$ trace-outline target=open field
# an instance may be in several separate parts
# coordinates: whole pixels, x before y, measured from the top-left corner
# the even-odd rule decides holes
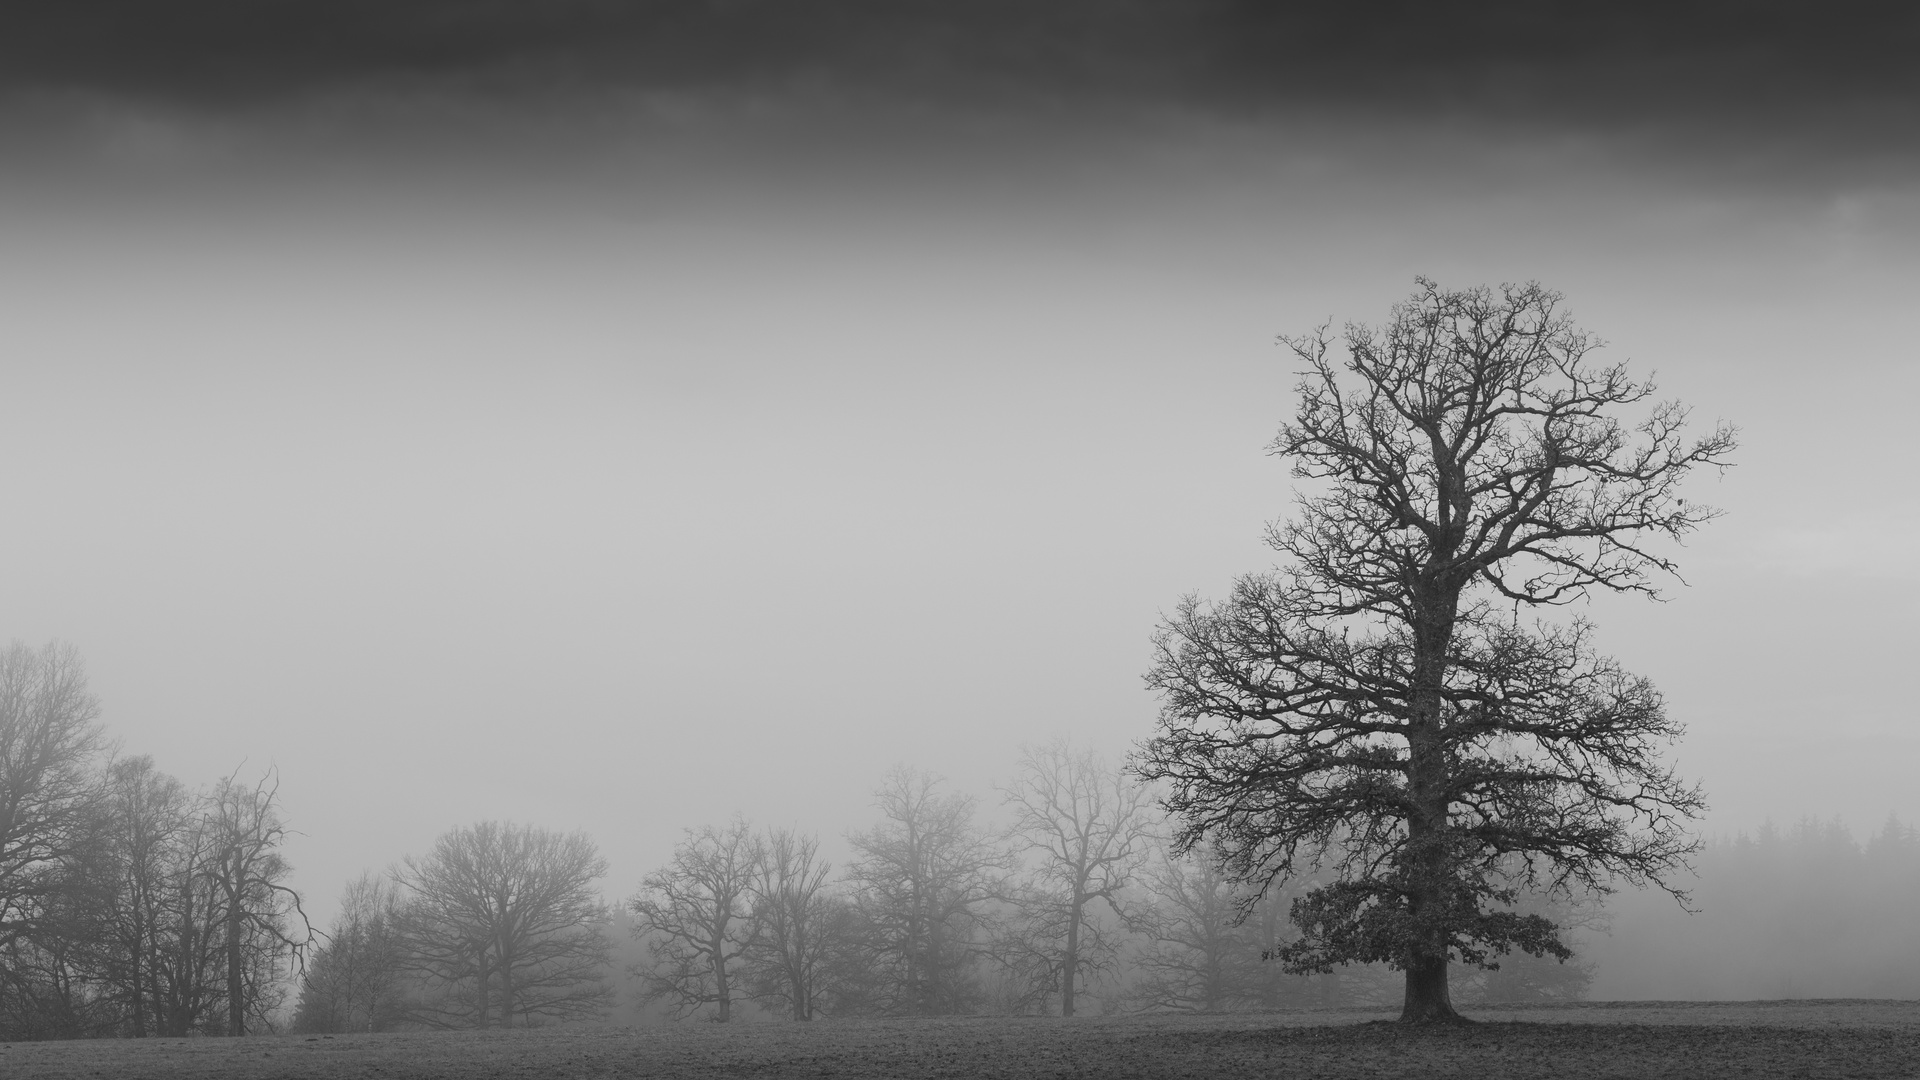
[[[703,1023],[634,1030],[550,1030],[374,1035],[9,1044],[0,1050],[0,1075],[9,1078],[184,1077],[249,1078],[821,1077],[906,1078],[1217,1077],[1221,1078],[1540,1077],[1920,1077],[1920,1002],[1848,1001],[1723,1003],[1597,1003],[1550,1007],[1483,1007],[1471,1011],[1483,1023],[1458,1029],[1402,1030],[1379,1011],[1323,1010],[1213,1017],[1120,1017],[1071,1020],[987,1018],[740,1025],[729,1029]]]

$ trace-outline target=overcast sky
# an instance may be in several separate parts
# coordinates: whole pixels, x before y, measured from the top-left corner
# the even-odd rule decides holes
[[[1289,507],[1287,468],[1264,448],[1292,407],[1293,368],[1274,335],[1383,317],[1423,273],[1451,286],[1538,279],[1665,393],[1742,429],[1739,467],[1689,493],[1728,511],[1678,556],[1688,580],[1663,603],[1595,601],[1602,646],[1658,684],[1691,733],[1674,755],[1708,790],[1710,833],[1818,814],[1870,831],[1890,812],[1920,820],[1912,679],[1919,517],[1911,468],[1920,238],[1913,17],[1868,6],[1801,26],[1786,5],[1489,6],[1483,19],[1438,23],[1413,4],[1320,18],[1238,3],[294,3],[68,1],[0,32],[0,345],[5,351],[0,636],[80,647],[113,737],[193,784],[278,767],[298,884],[326,915],[342,883],[483,817],[589,830],[614,864],[608,895],[629,895],[685,828],[742,814],[838,836],[871,823],[870,792],[890,764],[914,763],[985,796],[1024,743],[1061,733],[1121,753],[1150,732],[1157,705],[1140,682],[1158,613],[1273,563],[1260,533]]]

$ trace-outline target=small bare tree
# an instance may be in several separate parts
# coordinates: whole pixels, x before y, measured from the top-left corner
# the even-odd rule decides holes
[[[249,1013],[262,1016],[267,1010],[260,1008],[271,985],[276,961],[289,955],[299,962],[316,938],[295,891],[281,883],[290,870],[279,852],[287,833],[277,803],[278,775],[271,770],[251,787],[231,776],[219,783],[211,793],[204,825],[211,859],[200,870],[213,884],[223,926],[228,1035],[245,1035]],[[298,928],[290,927],[290,918],[298,918]]]
[[[152,959],[153,991],[158,1034],[169,1037],[224,1031],[226,1019],[220,1015],[224,999],[224,956],[221,943],[223,919],[216,874],[211,869],[218,857],[217,841],[207,824],[203,793],[194,804],[191,820],[179,833],[167,867],[163,897],[164,927],[160,947]]]
[[[1244,1001],[1245,966],[1259,957],[1249,955],[1239,928],[1243,910],[1233,882],[1212,859],[1176,859],[1164,851],[1141,876],[1148,897],[1130,913],[1129,925],[1145,939],[1134,965],[1140,977],[1131,994],[1139,1007],[1150,1010],[1209,1013],[1229,1011]]]
[[[818,837],[804,836],[792,830],[769,828],[760,839],[760,857],[753,889],[756,916],[760,929],[758,946],[747,955],[758,982],[770,990],[768,996],[779,998],[792,1020],[813,1020],[822,969],[835,945],[830,898],[824,890],[832,865],[818,855]]]
[[[920,1015],[954,1014],[973,1010],[980,994],[970,969],[982,951],[988,902],[1003,898],[1010,855],[975,828],[973,799],[959,794],[940,794],[941,778],[899,766],[889,772],[875,799],[885,819],[873,829],[850,837],[857,856],[850,872],[876,961],[880,1000],[886,1012]]]
[[[181,855],[183,836],[193,828],[189,790],[176,779],[157,770],[151,757],[142,756],[114,761],[107,771],[106,829],[116,883],[105,912],[108,959],[102,971],[111,993],[125,1006],[135,1038],[164,1030],[161,971],[173,921],[169,917],[169,876]]]
[[[1338,975],[1304,977],[1287,971],[1277,960],[1278,952],[1292,937],[1285,922],[1285,904],[1303,890],[1299,882],[1279,883],[1254,906],[1240,884],[1203,851],[1178,859],[1162,848],[1138,878],[1144,895],[1129,906],[1127,924],[1143,939],[1133,966],[1139,977],[1128,994],[1138,1009],[1210,1013],[1240,1010],[1267,1010],[1305,1004],[1339,1004],[1342,984]]]
[[[342,896],[341,909],[323,945],[316,949],[303,978],[294,1021],[295,1031],[313,1032],[386,1031],[404,1017],[405,943],[401,936],[403,890],[388,877],[367,872],[348,885]]]
[[[676,1015],[686,1015],[710,1005],[718,1022],[732,1020],[735,966],[759,941],[765,907],[757,904],[755,892],[763,870],[762,845],[744,820],[737,818],[724,828],[689,829],[667,866],[648,875],[628,906],[637,918],[636,932],[648,937],[653,966],[645,973],[648,997],[669,1002]]]
[[[1020,898],[1026,925],[1022,937],[1039,945],[1040,966],[1058,996],[1061,1016],[1075,1016],[1077,991],[1088,970],[1110,964],[1113,946],[1092,913],[1096,904],[1103,904],[1119,916],[1118,897],[1148,853],[1151,797],[1146,788],[1087,748],[1076,748],[1064,739],[1041,746],[1025,746],[1015,778],[1002,792],[1013,815],[1010,836],[1022,850],[1038,859]]]
[[[85,668],[75,648],[54,642],[36,650],[17,642],[0,652],[0,951],[33,934],[48,911],[48,902],[61,890],[63,877],[92,843],[100,788],[91,766],[102,748],[97,702],[89,691]]]
[[[410,893],[403,924],[410,969],[445,991],[440,997],[416,1003],[413,1019],[437,1026],[509,1027],[543,1019],[571,1019],[599,1015],[613,992],[605,980],[610,946],[603,932],[607,913],[594,884],[607,873],[607,864],[585,833],[562,834],[531,826],[484,822],[444,833],[424,858],[407,857],[395,880]]]

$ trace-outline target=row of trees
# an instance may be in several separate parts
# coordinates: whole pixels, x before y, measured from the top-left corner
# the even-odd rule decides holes
[[[1001,792],[1010,822],[996,833],[979,826],[971,797],[943,791],[936,777],[901,767],[875,793],[881,822],[848,838],[854,857],[839,875],[821,856],[817,839],[776,827],[757,831],[743,821],[694,829],[626,905],[648,954],[637,970],[641,992],[677,1017],[732,1018],[743,1001],[791,1019],[825,1015],[940,1015],[988,1012],[1075,1014],[1097,987],[1103,1008],[1208,1012],[1381,1000],[1384,970],[1377,965],[1321,975],[1289,972],[1276,958],[1301,936],[1285,916],[1312,883],[1279,883],[1253,895],[1213,859],[1175,857],[1146,786],[1093,753],[1058,742],[1025,751],[1015,778]],[[1469,993],[1539,999],[1580,996],[1592,972],[1585,965],[1530,958],[1485,972]],[[1524,898],[1529,910],[1564,917],[1548,897]]]
[[[1096,992],[1097,1008],[1213,1012],[1384,1000],[1386,971],[1378,965],[1318,976],[1289,972],[1275,959],[1301,935],[1285,916],[1312,883],[1287,883],[1255,896],[1214,860],[1175,855],[1149,789],[1118,764],[1059,740],[1026,750],[1001,796],[1005,825],[991,830],[978,821],[978,803],[927,773],[903,767],[890,771],[874,795],[879,821],[846,837],[853,857],[838,868],[823,855],[818,837],[785,828],[755,828],[743,820],[693,829],[622,907],[639,953],[626,972],[614,962],[616,917],[595,889],[607,868],[585,836],[492,822],[451,830],[426,854],[349,885],[336,923],[306,969],[295,1019],[296,1030],[319,1032],[530,1025],[598,1016],[614,1002],[621,975],[632,976],[635,995],[674,1017],[730,1021],[746,1012],[807,1021],[822,1016],[919,1016],[994,1013],[1075,1015]],[[1579,997],[1591,975],[1586,966],[1528,959],[1482,975],[1472,990],[1489,998]],[[1530,910],[1563,917],[1546,898],[1532,897]]]
[[[252,783],[233,775],[199,792],[158,770],[149,757],[115,757],[106,745],[82,662],[73,648],[55,643],[36,650],[17,643],[0,653],[0,1038],[33,1038],[120,1035],[239,1034],[268,1024],[284,993],[286,968],[312,940],[296,895],[282,883],[289,869],[279,853],[285,834],[272,773]]]
[[[875,795],[882,821],[849,837],[855,858],[836,881],[815,839],[782,828],[755,832],[744,822],[690,830],[666,866],[649,875],[628,907],[650,955],[641,972],[645,993],[679,1016],[702,1013],[725,1022],[740,998],[752,998],[795,1020],[828,1014],[942,1015],[983,1010],[1038,1011],[1044,999],[1073,1016],[1077,991],[1115,955],[1108,917],[1121,910],[1120,895],[1148,854],[1150,819],[1142,789],[1092,756],[1061,743],[1028,752],[1007,797],[1014,823],[1006,836],[991,836],[976,824],[973,799],[943,790],[937,778],[902,767],[891,772]],[[1030,858],[1026,874],[1015,873],[1022,854]]]

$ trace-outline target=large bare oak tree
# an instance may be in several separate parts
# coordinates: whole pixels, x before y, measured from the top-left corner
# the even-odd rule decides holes
[[[1573,325],[1557,294],[1533,284],[1450,291],[1424,279],[1382,328],[1346,326],[1342,358],[1326,333],[1284,340],[1303,364],[1297,415],[1272,446],[1302,483],[1296,513],[1269,534],[1284,563],[1275,573],[1241,579],[1223,603],[1187,599],[1161,628],[1149,681],[1164,699],[1158,734],[1142,750],[1140,773],[1168,784],[1181,847],[1209,846],[1232,874],[1256,888],[1317,869],[1332,879],[1293,903],[1302,937],[1282,952],[1295,971],[1325,970],[1338,963],[1381,960],[1405,970],[1404,1021],[1455,1021],[1448,985],[1449,963],[1490,964],[1509,950],[1566,956],[1552,920],[1512,909],[1520,888],[1605,889],[1616,879],[1661,885],[1693,847],[1683,825],[1702,805],[1699,794],[1660,761],[1661,747],[1680,732],[1653,687],[1595,652],[1583,621],[1522,618],[1600,590],[1651,593],[1676,567],[1659,544],[1678,541],[1717,513],[1680,495],[1680,483],[1699,466],[1723,466],[1736,440],[1729,426],[1689,435],[1685,407],[1653,398],[1653,386],[1591,356],[1598,343]]]

